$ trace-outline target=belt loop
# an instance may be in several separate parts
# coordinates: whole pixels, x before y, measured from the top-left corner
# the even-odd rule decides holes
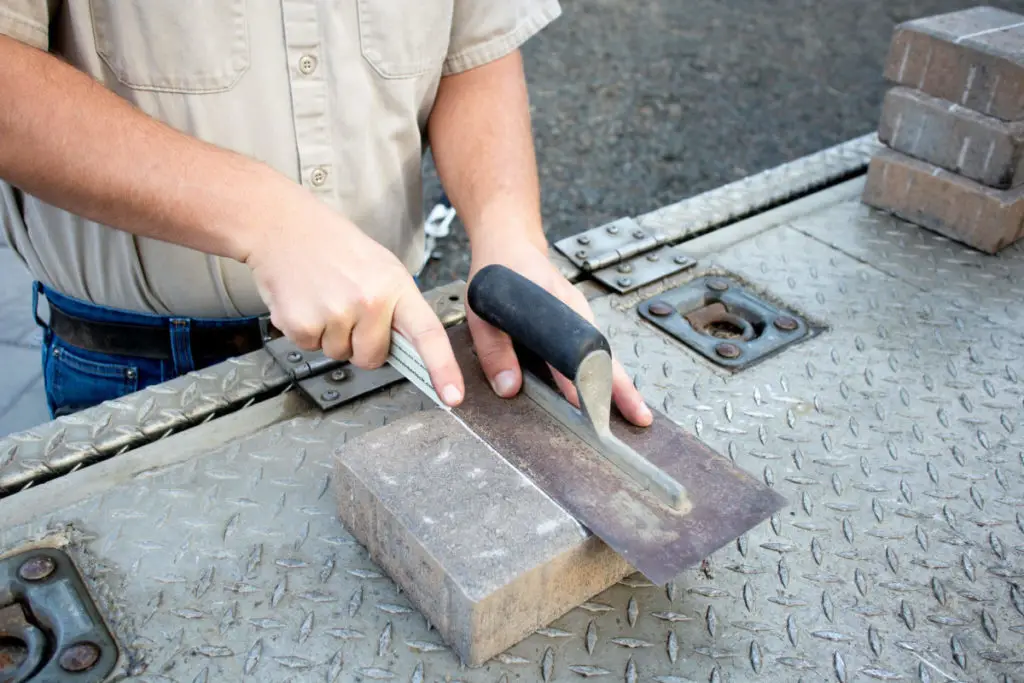
[[[42,328],[47,328],[47,323],[40,318],[38,309],[39,295],[41,294],[45,295],[43,284],[39,281],[33,281],[32,302],[32,311],[36,324]]]
[[[170,318],[170,331],[171,347],[174,366],[175,376],[183,375],[196,369],[192,353],[190,320],[186,318]]]

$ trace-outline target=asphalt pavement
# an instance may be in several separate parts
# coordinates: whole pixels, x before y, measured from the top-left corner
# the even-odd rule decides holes
[[[563,16],[524,46],[542,191],[545,228],[551,241],[620,217],[637,215],[875,130],[886,85],[881,75],[894,28],[901,21],[970,7],[979,4],[952,0],[645,0],[562,0]],[[457,220],[451,236],[439,244],[440,259],[430,263],[421,277],[423,288],[468,276],[469,256],[464,233]],[[440,187],[427,160],[427,211],[440,194]],[[1024,14],[1024,0],[1005,0],[990,4]]]

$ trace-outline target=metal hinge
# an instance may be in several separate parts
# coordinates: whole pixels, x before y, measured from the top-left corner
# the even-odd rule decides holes
[[[389,364],[373,370],[364,370],[350,363],[329,358],[320,350],[310,351],[299,348],[287,338],[281,337],[265,343],[265,348],[304,394],[323,410],[328,410],[401,380],[405,377]],[[446,328],[463,321],[465,314],[462,298],[465,287],[465,281],[458,280],[424,293],[424,296]]]
[[[578,268],[617,292],[626,293],[696,265],[696,261],[677,247],[667,244],[668,240],[664,235],[646,230],[631,218],[624,218],[557,241],[554,246]]]

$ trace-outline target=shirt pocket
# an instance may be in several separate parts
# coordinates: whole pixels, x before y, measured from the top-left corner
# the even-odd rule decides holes
[[[244,0],[89,0],[96,51],[121,84],[136,89],[183,93],[221,92],[231,89],[250,67],[250,46]]]
[[[453,15],[453,0],[358,0],[358,27],[362,57],[383,77],[392,79],[411,78],[440,72],[448,51]]]

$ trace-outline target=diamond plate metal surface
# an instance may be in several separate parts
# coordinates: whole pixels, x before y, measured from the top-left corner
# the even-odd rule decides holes
[[[208,368],[190,373],[173,380],[0,439],[0,498],[42,481],[168,436],[181,429],[210,420],[226,412],[243,408],[277,391],[287,390],[291,384],[288,374],[264,348]],[[464,281],[456,281],[423,293],[445,326],[463,320]]]
[[[0,553],[51,528],[68,534],[130,654],[124,669],[138,681],[226,680],[563,681],[585,678],[615,681],[1011,681],[1024,669],[1024,459],[1021,333],[993,317],[1004,307],[1005,282],[978,272],[911,282],[808,236],[818,228],[880,240],[878,249],[900,250],[901,223],[842,205],[807,215],[719,253],[699,270],[720,266],[830,326],[829,331],[737,375],[715,368],[639,319],[632,298],[607,297],[590,302],[617,353],[652,403],[793,501],[786,509],[662,589],[630,577],[478,669],[464,669],[338,524],[331,495],[329,456],[333,445],[424,404],[406,383],[328,414],[310,413],[172,466],[150,469],[128,457],[108,460],[74,476],[116,472],[122,463],[135,463],[138,472],[122,472],[96,493],[78,487],[59,511],[41,511],[26,525],[5,531]],[[1020,282],[1024,262],[1014,250],[984,266]],[[48,487],[74,483],[66,477],[0,502],[0,514]],[[968,302],[946,284],[957,277],[976,284]],[[952,246],[951,270],[974,268],[964,252]]]

